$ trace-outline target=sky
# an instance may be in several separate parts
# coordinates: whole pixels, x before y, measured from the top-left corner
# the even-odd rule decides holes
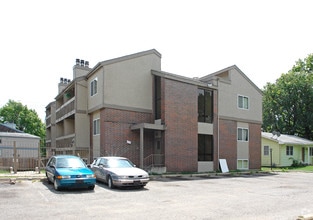
[[[88,61],[91,68],[99,62],[151,49],[155,49],[162,54],[162,70],[168,72],[188,77],[201,77],[236,64],[259,88],[263,89],[267,82],[274,83],[283,73],[287,73],[297,60],[305,58],[313,52],[313,39],[312,16],[313,0],[188,0],[33,0],[11,0],[0,2],[0,107],[4,106],[10,99],[19,102],[36,111],[44,123],[45,107],[57,97],[59,78],[73,79],[73,68],[76,58]]]

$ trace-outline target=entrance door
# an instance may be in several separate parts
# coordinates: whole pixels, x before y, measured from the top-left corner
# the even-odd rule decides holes
[[[155,166],[159,166],[163,165],[163,159],[161,143],[161,138],[154,138],[154,146],[153,159],[153,163]]]

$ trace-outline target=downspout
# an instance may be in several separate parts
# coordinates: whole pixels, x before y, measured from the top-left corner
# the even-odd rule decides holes
[[[140,168],[143,169],[144,167],[143,159],[144,155],[144,151],[143,153],[144,149],[144,129],[142,126],[140,129]]]
[[[217,151],[218,155],[216,156],[218,156],[217,161],[217,167],[219,167],[220,151],[220,133],[219,129],[220,130],[219,126],[220,122],[219,119],[220,121],[219,112],[219,81],[218,83],[219,79],[218,77],[216,83],[217,81],[217,127],[218,125],[217,132],[218,132],[217,134],[217,138],[218,144],[217,142],[218,153]]]

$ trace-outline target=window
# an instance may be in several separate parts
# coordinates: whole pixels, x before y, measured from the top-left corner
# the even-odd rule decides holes
[[[198,138],[198,161],[213,161],[213,136],[211,135],[200,135],[199,133]]]
[[[95,119],[93,122],[93,135],[97,135],[100,134],[100,119]]]
[[[287,146],[286,149],[286,155],[292,156],[293,154],[293,146]]]
[[[309,155],[312,156],[313,156],[313,148],[311,146],[309,149]]]
[[[198,89],[198,122],[202,122],[211,123],[213,122],[213,91],[210,90]]]
[[[249,109],[249,101],[248,97],[244,96],[238,95],[238,108],[243,109]]]
[[[155,119],[158,120],[156,119],[161,119],[161,77],[157,76],[155,76],[154,86],[155,94],[154,93],[155,99],[154,107],[155,109]]]
[[[264,146],[264,153],[263,151],[264,156],[268,156],[269,154],[269,146]]]
[[[249,165],[248,159],[238,159],[237,162],[237,169],[241,170],[246,169],[250,168],[249,167],[248,165]]]
[[[238,128],[237,131],[237,140],[240,141],[248,141],[249,134],[248,129],[244,128]]]
[[[91,81],[90,88],[90,92],[91,96],[95,96],[93,95],[97,94],[97,78],[95,78],[95,79]]]

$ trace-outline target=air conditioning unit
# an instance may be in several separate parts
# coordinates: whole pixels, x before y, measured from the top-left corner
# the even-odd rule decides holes
[[[161,131],[155,131],[154,134],[155,138],[161,138]]]

